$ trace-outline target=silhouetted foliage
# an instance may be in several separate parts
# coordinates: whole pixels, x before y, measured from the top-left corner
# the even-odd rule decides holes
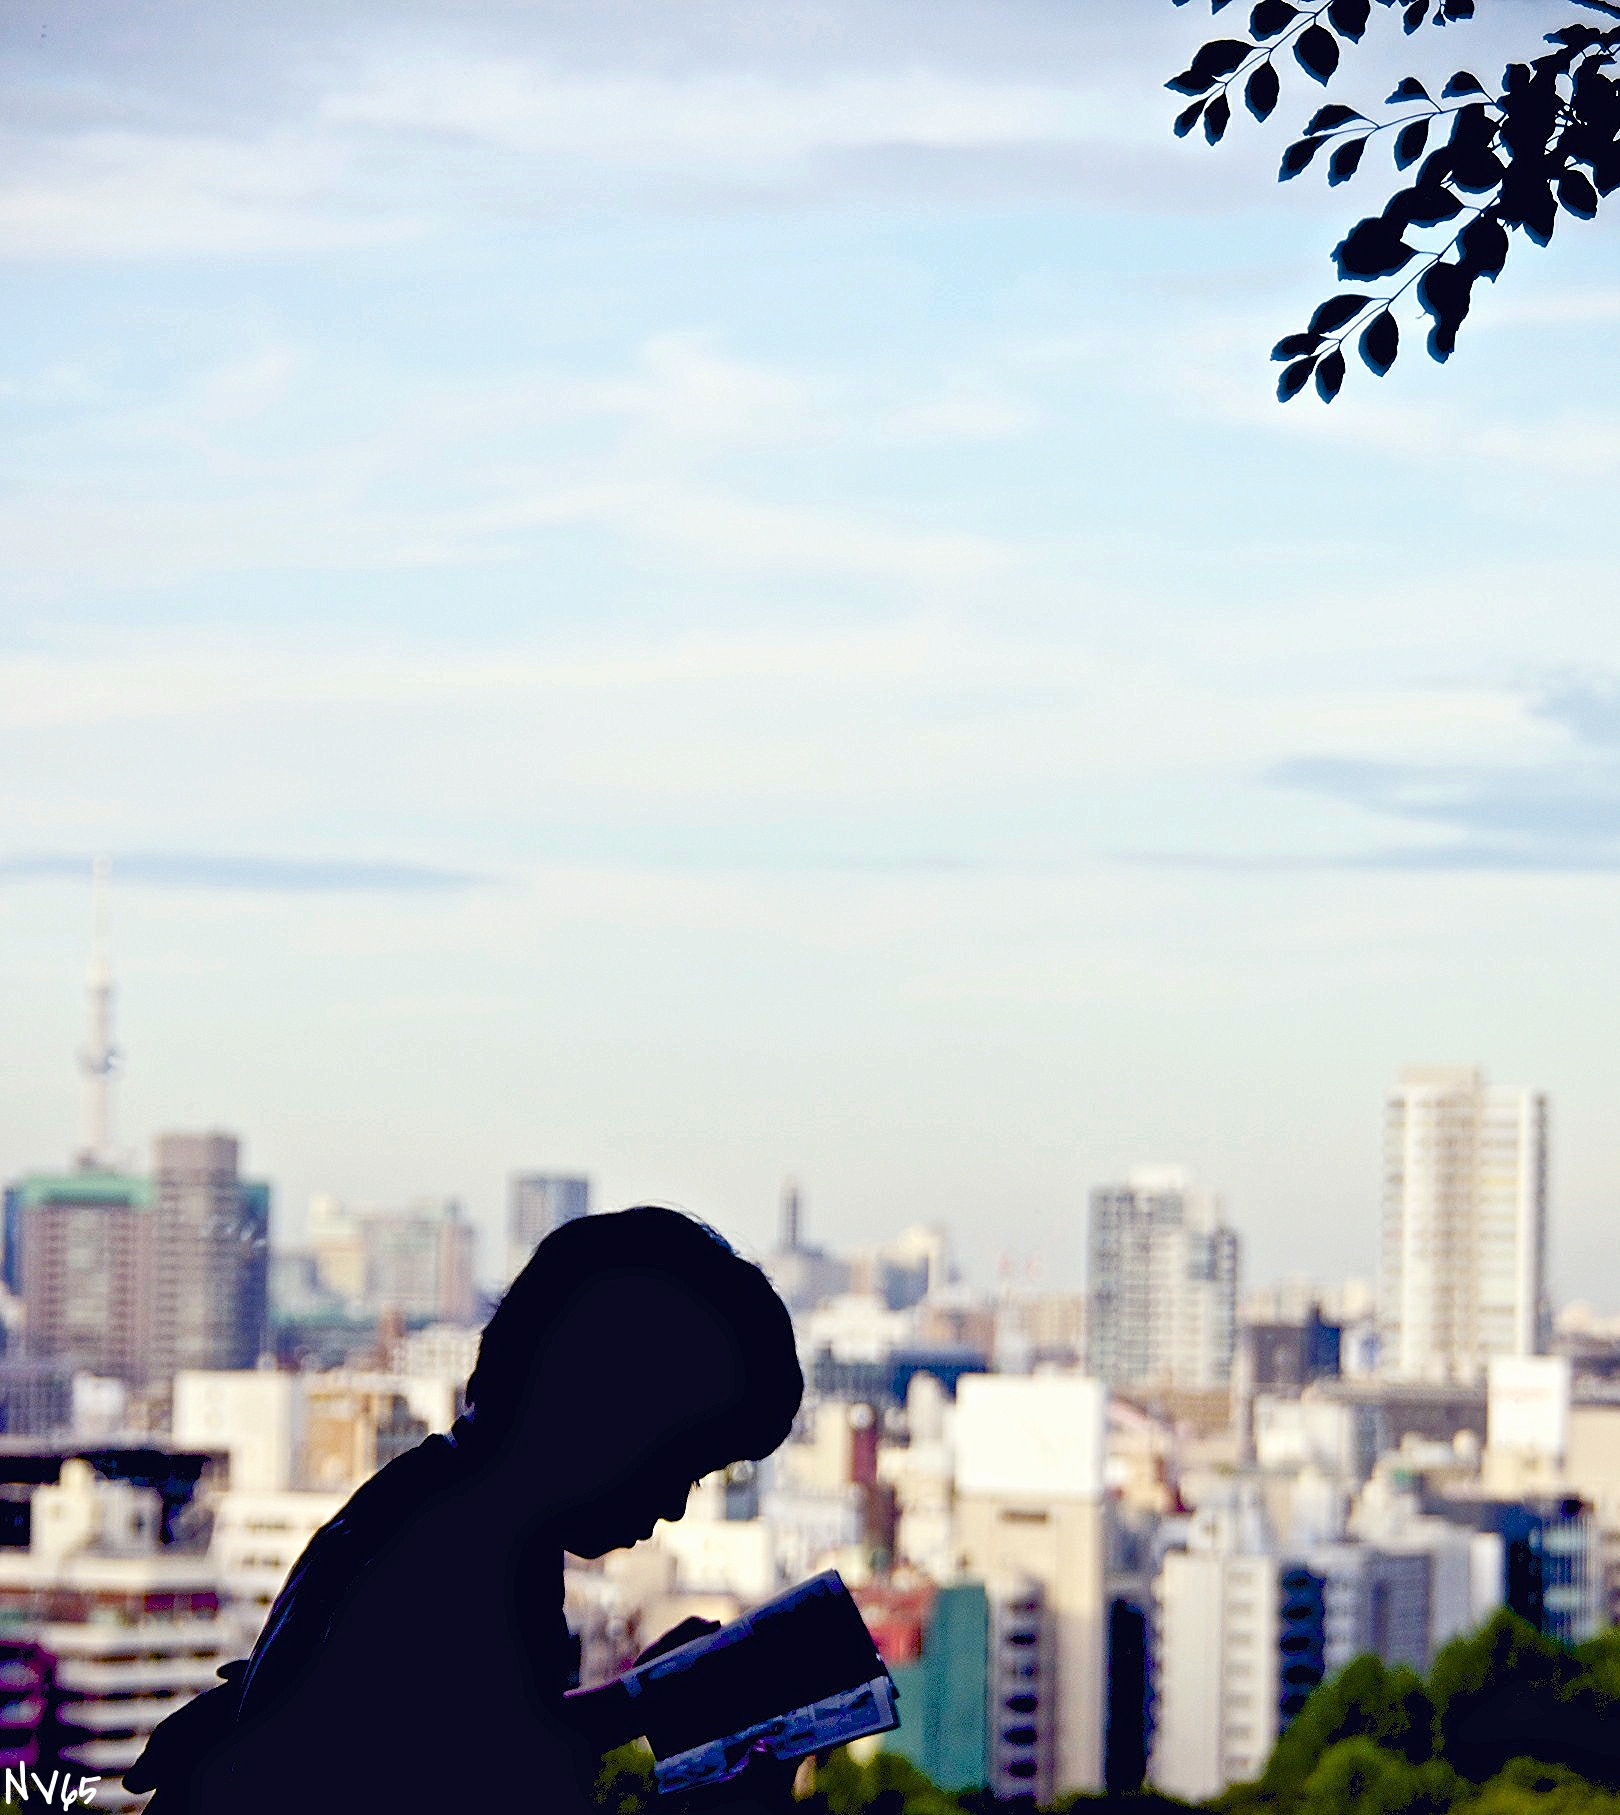
[[[1347,233],[1332,253],[1340,282],[1369,285],[1400,277],[1394,288],[1342,291],[1319,306],[1304,330],[1282,338],[1272,352],[1284,364],[1277,395],[1286,402],[1311,384],[1329,402],[1343,385],[1349,345],[1376,376],[1387,374],[1400,349],[1400,332],[1393,306],[1410,292],[1430,323],[1427,348],[1435,360],[1448,360],[1480,279],[1497,279],[1516,233],[1545,247],[1561,213],[1589,220],[1620,180],[1620,23],[1599,26],[1578,17],[1545,34],[1545,53],[1507,66],[1494,92],[1470,70],[1458,69],[1434,96],[1415,76],[1400,80],[1376,116],[1336,102],[1319,107],[1281,157],[1280,180],[1292,180],[1321,157],[1330,187],[1354,177],[1372,138],[1385,138],[1397,173],[1412,171],[1411,179]],[[1340,69],[1343,48],[1361,42],[1375,8],[1398,13],[1406,33],[1475,18],[1477,0],[1256,0],[1242,35],[1211,39],[1166,86],[1193,99],[1174,122],[1181,137],[1200,127],[1212,145],[1227,131],[1235,95],[1258,121],[1270,117],[1281,97],[1280,69],[1292,62],[1310,80],[1325,86]],[[1538,10],[1561,13],[1571,6],[1620,22],[1620,7],[1612,0],[1567,0]],[[1233,0],[1211,0],[1211,13],[1221,14]],[[1510,0],[1484,0],[1502,11]]]

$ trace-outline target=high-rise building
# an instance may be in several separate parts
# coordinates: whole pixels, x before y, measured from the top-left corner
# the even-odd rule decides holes
[[[1525,1089],[1490,1086],[1477,1068],[1447,1066],[1407,1068],[1387,1100],[1379,1308],[1381,1367],[1396,1379],[1479,1381],[1491,1357],[1535,1355],[1544,1347],[1547,1198],[1547,1105],[1545,1096]]]
[[[151,1180],[92,1170],[26,1177],[15,1187],[19,1279],[28,1355],[162,1389],[180,1367],[252,1367],[265,1344],[267,1313],[269,1187],[238,1176],[238,1141],[226,1134],[160,1136]]]
[[[505,1284],[517,1276],[543,1238],[565,1223],[590,1214],[590,1187],[588,1178],[573,1175],[524,1173],[513,1175],[509,1182]]]
[[[1198,1391],[1222,1388],[1231,1380],[1241,1250],[1238,1234],[1220,1220],[1216,1199],[1193,1187],[1186,1173],[1170,1167],[1134,1171],[1125,1185],[1098,1188],[1091,1193],[1086,1341],[1089,1370],[1112,1386],[1172,1387]]]
[[[475,1312],[474,1259],[476,1232],[456,1200],[417,1203],[399,1211],[349,1208],[331,1197],[317,1197],[311,1202],[310,1237],[319,1285],[337,1294],[353,1312],[373,1316],[391,1312],[411,1321],[471,1322]]]
[[[1204,1801],[1234,1783],[1258,1778],[1277,1739],[1324,1675],[1325,1580],[1318,1572],[1267,1553],[1221,1546],[1168,1551],[1158,1580],[1157,1713],[1150,1768],[1153,1788],[1192,1801]]]
[[[958,1384],[955,1430],[957,1544],[963,1571],[986,1584],[990,1602],[990,1787],[999,1794],[1029,1796],[1044,1804],[1060,1793],[1103,1787],[1108,1626],[1105,1580],[1107,1513],[1104,1494],[1105,1393],[1100,1383],[1077,1375],[970,1375]]]
[[[10,1189],[17,1222],[10,1232],[17,1290],[24,1304],[24,1342],[30,1358],[138,1382],[144,1380],[144,1300],[147,1289],[147,1227],[151,1214],[151,1183],[146,1179],[108,1172],[82,1170],[70,1174],[29,1174]]]
[[[155,1146],[149,1265],[151,1285],[146,1303],[145,1358],[149,1380],[168,1381],[180,1368],[233,1369],[253,1367],[266,1344],[268,1307],[269,1191],[266,1185],[243,1180],[239,1173],[239,1143],[233,1135],[212,1133],[159,1135]]]

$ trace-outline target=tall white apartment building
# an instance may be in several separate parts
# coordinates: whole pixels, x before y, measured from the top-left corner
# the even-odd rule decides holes
[[[1222,1389],[1230,1380],[1235,1340],[1240,1254],[1239,1236],[1220,1220],[1218,1202],[1176,1167],[1134,1170],[1124,1185],[1098,1188],[1091,1193],[1086,1344],[1089,1371],[1115,1388],[1145,1385],[1201,1390]]]
[[[985,1583],[992,1607],[991,1775],[998,1793],[1031,1795],[1041,1804],[1067,1792],[1099,1790],[1103,1782],[1108,1610],[1105,1589],[1107,1510],[1104,1492],[1105,1390],[1095,1379],[1057,1373],[1031,1376],[967,1375],[959,1383],[954,1428],[957,1543],[964,1571]]]
[[[1547,1105],[1545,1096],[1530,1090],[1489,1086],[1480,1070],[1466,1067],[1416,1067],[1405,1070],[1387,1099],[1379,1309],[1381,1367],[1394,1378],[1470,1382],[1483,1378],[1490,1357],[1536,1355],[1543,1346],[1547,1205]]]
[[[1274,1555],[1238,1554],[1215,1548],[1167,1551],[1157,1585],[1157,1715],[1150,1766],[1150,1780],[1157,1790],[1195,1802],[1214,1796],[1231,1783],[1252,1780],[1262,1771],[1280,1731],[1279,1658],[1279,1565]]]

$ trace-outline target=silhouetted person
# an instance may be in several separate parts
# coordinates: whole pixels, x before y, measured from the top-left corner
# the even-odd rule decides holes
[[[467,1391],[469,1410],[448,1436],[433,1436],[371,1477],[312,1540],[291,1573],[246,1664],[227,1666],[228,1680],[165,1721],[124,1781],[131,1789],[157,1788],[150,1815],[311,1815],[379,1808],[526,1808],[563,1815],[583,1808],[604,1735],[582,1735],[563,1706],[574,1654],[562,1611],[562,1551],[593,1558],[648,1536],[659,1519],[678,1519],[697,1478],[736,1461],[766,1456],[786,1438],[804,1391],[788,1314],[761,1271],[700,1223],[668,1209],[645,1207],[569,1221],[544,1239],[489,1321]]]

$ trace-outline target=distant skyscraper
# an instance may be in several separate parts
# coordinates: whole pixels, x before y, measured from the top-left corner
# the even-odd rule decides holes
[[[162,1388],[178,1368],[242,1368],[254,1366],[264,1345],[267,1307],[269,1187],[238,1176],[238,1141],[226,1134],[160,1136],[152,1180],[83,1168],[71,1174],[26,1176],[14,1189],[26,1346],[30,1356],[117,1376],[136,1385]]]
[[[509,1283],[526,1264],[540,1240],[566,1222],[590,1214],[590,1186],[587,1177],[532,1173],[513,1175],[509,1183],[505,1280]]]
[[[1398,1379],[1469,1381],[1482,1379],[1490,1356],[1535,1354],[1543,1347],[1547,1202],[1547,1104],[1544,1096],[1525,1089],[1488,1086],[1481,1071],[1467,1067],[1407,1068],[1386,1101],[1384,1186],[1379,1307],[1381,1366]]]
[[[149,1285],[147,1226],[150,1220],[151,1186],[145,1178],[82,1169],[66,1174],[25,1176],[7,1193],[17,1221],[13,1234],[16,1288],[24,1303],[26,1350],[31,1357],[139,1383],[145,1378],[143,1307]]]
[[[1135,1171],[1125,1185],[1094,1189],[1090,1199],[1089,1284],[1086,1322],[1088,1368],[1111,1385],[1218,1389],[1229,1383],[1234,1348],[1240,1253],[1239,1236],[1219,1220],[1216,1200],[1192,1187],[1186,1174],[1174,1168]]]
[[[150,1263],[152,1290],[147,1304],[146,1359],[150,1379],[166,1381],[180,1368],[240,1369],[254,1366],[265,1344],[268,1288],[269,1188],[240,1178],[238,1139],[223,1133],[161,1135],[155,1143]]]
[[[319,1283],[340,1295],[354,1311],[372,1315],[394,1312],[410,1320],[435,1320],[465,1325],[474,1316],[474,1227],[464,1219],[457,1200],[418,1203],[399,1211],[371,1209],[352,1210],[330,1197],[317,1197],[311,1202],[310,1235]]]

